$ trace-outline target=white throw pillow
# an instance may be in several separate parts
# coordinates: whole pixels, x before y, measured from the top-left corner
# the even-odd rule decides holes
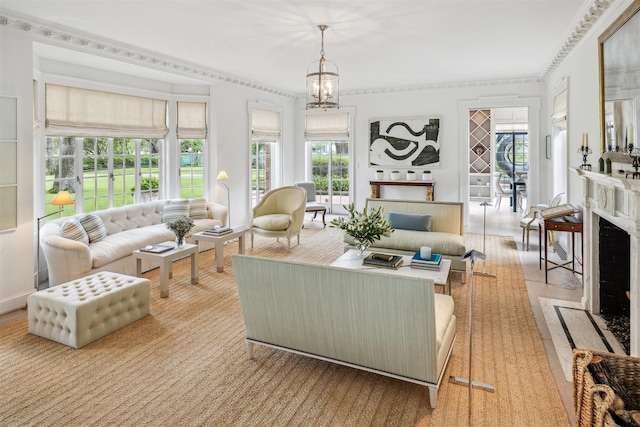
[[[96,215],[89,214],[84,216],[79,219],[80,224],[82,225],[88,236],[90,243],[94,243],[103,240],[107,235],[106,229],[100,217]]]
[[[205,198],[196,198],[194,199],[190,199],[190,217],[193,219],[207,219],[208,217],[207,206]]]
[[[189,217],[190,209],[190,204],[188,199],[177,199],[175,200],[166,200],[164,206],[163,210],[162,219],[163,223],[171,222],[176,220],[182,217]]]
[[[89,238],[85,230],[81,224],[78,220],[74,218],[70,218],[63,223],[61,227],[62,235],[63,237],[81,242],[88,246],[89,243]]]

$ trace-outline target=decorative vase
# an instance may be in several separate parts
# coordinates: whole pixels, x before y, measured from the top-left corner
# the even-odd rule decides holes
[[[391,172],[390,176],[391,180],[399,180],[400,178],[400,173],[398,172]]]
[[[360,241],[356,239],[355,242],[357,248],[358,248],[360,257],[364,257],[364,252],[369,248],[370,244],[369,242],[360,242]]]
[[[375,179],[378,180],[383,180],[384,178],[384,173],[382,172],[376,172],[375,175]]]
[[[430,173],[423,173],[422,176],[422,180],[425,181],[431,181],[432,179],[432,174]]]
[[[184,247],[185,241],[185,236],[183,235],[176,235],[176,248],[180,248]]]
[[[414,173],[407,173],[406,176],[407,181],[412,181],[416,180],[416,174]]]

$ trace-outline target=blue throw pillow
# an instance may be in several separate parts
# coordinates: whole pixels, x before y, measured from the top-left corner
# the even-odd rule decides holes
[[[407,214],[390,212],[388,215],[388,221],[390,222],[393,229],[402,229],[420,231],[431,231],[431,216],[424,214]]]

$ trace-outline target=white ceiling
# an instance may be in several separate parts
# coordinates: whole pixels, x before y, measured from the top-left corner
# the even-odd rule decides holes
[[[245,0],[157,1],[141,0],[0,0],[0,11],[34,20],[53,28],[65,29],[129,49],[190,64],[228,76],[289,93],[303,93],[308,64],[320,57],[320,33],[317,24],[326,24],[330,27],[325,33],[325,56],[339,66],[341,92],[486,81],[540,78],[594,0],[388,0]],[[103,69],[119,69],[124,72],[136,73],[136,67],[123,68],[122,63],[46,45],[38,45],[37,55]]]

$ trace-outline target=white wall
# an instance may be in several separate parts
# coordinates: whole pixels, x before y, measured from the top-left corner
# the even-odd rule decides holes
[[[33,256],[34,252],[33,237],[34,230],[33,213],[33,175],[32,171],[33,157],[32,133],[33,125],[32,80],[32,67],[31,42],[20,32],[0,27],[0,95],[16,97],[18,98],[18,187],[18,219],[17,230],[0,232],[0,314],[26,306],[26,296],[34,290],[34,267]]]
[[[461,134],[460,125],[467,123],[468,117],[460,117],[460,104],[470,101],[477,101],[490,107],[506,98],[542,98],[544,94],[544,83],[527,83],[523,84],[480,85],[454,88],[363,95],[341,96],[341,105],[355,108],[355,164],[355,201],[358,208],[362,207],[366,198],[370,196],[369,180],[373,178],[376,168],[368,166],[368,124],[371,119],[436,116],[441,117],[441,165],[437,167],[429,167],[435,181],[435,199],[442,201],[458,201],[463,199],[463,189],[466,182],[467,170],[461,170],[460,163],[468,158],[467,148],[468,144],[467,134]],[[423,188],[385,187],[381,190],[385,198],[423,199],[425,192]],[[297,164],[304,164],[304,152],[296,152]],[[532,146],[538,145],[544,148],[544,137],[542,141],[531,141]],[[539,161],[544,162],[544,150],[540,150]],[[542,117],[548,117],[543,102]],[[297,172],[300,178],[303,172]],[[533,152],[538,153],[538,147]]]
[[[547,79],[546,98],[548,105],[551,106],[555,88],[559,85],[563,78],[569,77],[568,94],[567,138],[568,161],[570,168],[578,167],[582,162],[582,157],[578,152],[581,142],[582,133],[588,133],[590,146],[594,153],[588,157],[588,161],[596,172],[600,155],[600,137],[599,85],[598,62],[598,38],[602,33],[633,1],[626,0],[615,2],[607,9],[596,23],[563,61]],[[574,173],[569,173],[567,197],[569,203],[579,207],[582,203],[583,197],[581,179]]]

